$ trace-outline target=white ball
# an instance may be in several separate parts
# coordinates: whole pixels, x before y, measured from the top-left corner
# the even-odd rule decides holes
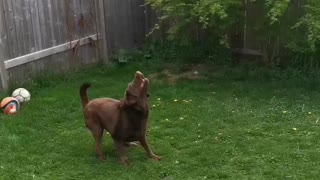
[[[24,88],[17,88],[19,89],[14,90],[12,94],[12,97],[16,98],[20,103],[29,101],[31,99],[31,95],[29,91]]]

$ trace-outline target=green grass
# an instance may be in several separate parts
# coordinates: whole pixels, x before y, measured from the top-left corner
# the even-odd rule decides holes
[[[161,65],[136,64],[119,67],[95,67],[64,76],[46,77],[38,79],[27,87],[32,93],[32,99],[28,104],[24,104],[18,115],[11,117],[0,115],[0,179],[315,179],[319,178],[320,146],[320,133],[318,120],[320,116],[320,87],[317,78],[287,71],[283,72],[260,69],[230,68],[216,68],[215,72],[198,71],[201,74],[205,74],[206,78],[199,80],[181,80],[174,86],[168,85],[165,80],[151,82],[151,104],[155,106],[151,111],[148,137],[153,150],[158,155],[162,156],[162,162],[156,162],[147,158],[141,147],[129,148],[128,156],[132,163],[130,167],[126,168],[119,164],[110,137],[104,136],[104,149],[107,161],[100,163],[95,156],[94,141],[89,131],[85,128],[80,106],[78,91],[80,84],[87,81],[92,83],[92,87],[89,91],[90,98],[107,96],[117,98],[121,98],[128,83],[137,69],[148,75],[161,70]]]

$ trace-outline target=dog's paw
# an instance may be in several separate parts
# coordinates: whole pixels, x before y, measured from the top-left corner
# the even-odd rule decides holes
[[[151,158],[157,161],[160,161],[161,159],[161,157],[156,155],[152,155]]]
[[[120,163],[125,166],[130,166],[131,163],[130,162],[128,158],[120,158]]]

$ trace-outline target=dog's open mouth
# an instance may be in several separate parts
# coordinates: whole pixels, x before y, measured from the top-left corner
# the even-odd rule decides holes
[[[148,81],[140,71],[136,71],[134,83],[135,83],[140,86],[140,90],[142,91],[147,88],[147,81]]]
[[[140,71],[136,71],[134,79],[130,84],[129,82],[128,88],[127,90],[133,95],[138,97],[144,93],[147,93],[148,83],[148,79],[144,77],[144,76]]]
[[[141,85],[140,84],[140,89],[143,89],[145,85],[144,81],[145,83],[145,80],[143,78]]]

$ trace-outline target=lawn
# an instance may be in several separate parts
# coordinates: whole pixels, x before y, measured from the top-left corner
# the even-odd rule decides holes
[[[320,86],[315,76],[298,74],[293,71],[286,71],[258,69],[217,67],[197,70],[201,79],[183,78],[169,84],[166,75],[161,75],[156,77],[151,74],[162,72],[165,66],[142,64],[108,67],[103,66],[86,69],[64,76],[51,77],[50,75],[35,80],[28,88],[32,95],[31,101],[23,105],[18,115],[11,117],[0,115],[0,179],[315,179],[319,178],[320,146],[319,142],[320,136],[319,123],[320,111]],[[95,156],[94,141],[89,131],[85,128],[78,94],[79,86],[84,82],[91,82],[92,86],[88,92],[90,98],[106,96],[117,98],[121,98],[128,83],[136,70],[142,71],[147,77],[151,76],[151,109],[148,138],[154,152],[163,158],[159,163],[147,158],[141,146],[129,148],[128,156],[132,163],[130,167],[123,167],[117,160],[115,151],[110,137],[104,136],[104,150],[107,158],[106,162],[99,162]],[[182,74],[187,68],[179,66],[170,66],[173,72]]]

